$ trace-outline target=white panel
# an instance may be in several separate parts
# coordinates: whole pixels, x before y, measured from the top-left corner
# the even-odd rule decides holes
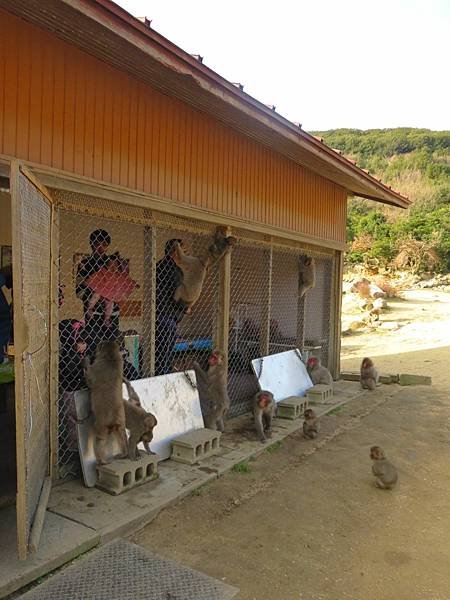
[[[291,396],[304,396],[307,390],[313,386],[313,384],[307,372],[306,367],[301,359],[300,351],[296,350],[291,350],[252,360],[252,368],[258,381],[259,388],[272,392],[277,403]]]

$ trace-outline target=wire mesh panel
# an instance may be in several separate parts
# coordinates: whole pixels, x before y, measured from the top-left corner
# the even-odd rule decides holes
[[[175,217],[166,217],[132,210],[128,207],[111,207],[96,200],[79,198],[59,191],[58,200],[70,207],[60,209],[60,243],[59,272],[60,292],[59,325],[60,340],[58,422],[58,464],[60,478],[79,474],[78,451],[74,397],[75,391],[86,387],[83,374],[83,361],[86,356],[92,357],[100,340],[111,339],[119,341],[124,360],[124,374],[130,381],[190,368],[194,359],[206,366],[206,356],[213,346],[217,311],[218,267],[213,267],[206,275],[201,296],[190,312],[172,300],[181,278],[181,272],[169,255],[175,239],[182,242],[185,253],[201,256],[210,245],[214,227]]]
[[[18,458],[18,497],[17,505],[19,552],[23,559],[26,555],[29,535],[44,479],[49,474],[49,414],[50,342],[49,338],[50,322],[51,259],[50,251],[51,227],[51,206],[41,192],[19,171],[16,179],[13,208],[14,236],[18,234],[13,243],[18,252],[14,257],[14,293],[15,343],[17,348],[16,371],[16,394],[19,398],[16,415]]]
[[[244,413],[249,409],[252,396],[257,390],[256,380],[250,366],[251,360],[262,355],[261,346],[264,334],[263,329],[268,307],[268,288],[270,280],[270,247],[254,245],[241,239],[239,245],[234,249],[231,259],[230,318],[229,341],[229,391],[231,406],[228,416],[234,416]]]

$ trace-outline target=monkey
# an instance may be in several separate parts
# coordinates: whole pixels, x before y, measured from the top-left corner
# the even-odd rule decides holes
[[[199,299],[208,269],[225,256],[237,242],[236,238],[232,236],[226,236],[226,227],[217,227],[213,242],[206,251],[200,256],[192,256],[185,254],[181,245],[178,241],[174,243],[174,248],[172,256],[174,262],[182,270],[182,280],[176,289],[174,295],[175,302],[183,304],[189,310]]]
[[[317,418],[315,412],[311,409],[307,409],[304,414],[303,433],[306,438],[311,439],[315,439],[320,431],[320,423]]]
[[[123,382],[126,386],[128,394],[128,401],[135,406],[140,407],[142,406],[141,403],[140,399],[137,393],[130,382],[127,378],[123,377]]]
[[[376,478],[376,486],[382,489],[392,489],[396,483],[398,479],[397,469],[395,467],[391,462],[387,460],[383,450],[378,446],[372,446],[370,449],[370,457],[373,462],[372,469],[373,474]]]
[[[259,438],[262,443],[266,443],[267,439],[272,437],[272,420],[276,413],[277,406],[273,395],[270,391],[262,390],[255,394],[253,401],[253,412],[256,430]]]
[[[137,447],[140,442],[143,442],[145,450],[149,454],[154,454],[150,449],[149,445],[153,438],[153,430],[157,423],[157,419],[152,413],[145,411],[142,407],[123,399],[123,404],[126,422],[126,428],[130,434],[128,442],[128,455],[131,460],[136,460],[140,458],[140,454]]]
[[[314,385],[323,384],[333,386],[333,380],[332,376],[330,372],[326,367],[322,366],[319,358],[315,357],[310,357],[307,362],[307,370],[310,377]]]
[[[109,434],[113,433],[116,437],[122,450],[120,458],[126,457],[128,453],[128,446],[125,428],[125,415],[122,396],[123,361],[118,344],[113,341],[102,341],[97,345],[94,362],[91,364],[89,359],[85,359],[84,364],[85,379],[90,391],[91,408],[95,418],[94,428],[96,437],[94,445],[94,450],[98,465],[107,464],[106,455],[106,445]]]
[[[198,381],[200,401],[205,413],[205,421],[206,427],[210,429],[224,431],[224,424],[223,419],[230,405],[227,389],[227,378],[226,357],[223,351],[219,349],[214,349],[208,360],[208,370],[205,372],[196,361],[193,365]]]
[[[307,291],[315,287],[316,275],[316,271],[315,262],[314,258],[305,255],[301,255],[298,262],[299,268],[299,285],[298,294],[299,300],[305,295]]]
[[[375,390],[375,389],[378,384],[379,376],[377,371],[372,360],[366,357],[362,361],[360,371],[360,377],[361,385],[363,389]]]

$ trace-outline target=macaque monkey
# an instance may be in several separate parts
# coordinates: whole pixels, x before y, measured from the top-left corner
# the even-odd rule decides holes
[[[222,350],[214,349],[208,360],[208,370],[205,372],[196,361],[193,365],[199,386],[199,392],[201,404],[205,409],[205,421],[206,427],[210,429],[224,431],[224,424],[223,419],[230,405],[227,389],[227,378],[226,357]]]
[[[122,396],[123,361],[118,344],[112,341],[101,341],[97,347],[94,361],[91,365],[89,359],[85,359],[84,364],[86,382],[90,390],[91,408],[95,418],[94,428],[96,437],[94,445],[94,451],[98,464],[107,464],[106,455],[106,446],[109,434],[115,434],[122,451],[119,458],[127,457],[128,447],[125,426],[125,415]]]
[[[155,416],[129,401],[123,399],[123,404],[126,422],[126,428],[130,434],[128,442],[128,455],[131,460],[136,460],[141,458],[137,446],[142,441],[147,454],[154,454],[150,449],[149,445],[153,438],[153,430],[157,424],[157,420]]]
[[[307,409],[304,414],[303,433],[306,438],[311,439],[315,439],[320,431],[320,424],[317,418],[315,412],[311,409]]]
[[[272,436],[272,420],[276,413],[276,404],[273,395],[270,391],[263,390],[255,394],[253,401],[253,410],[255,425],[258,437],[263,444]]]
[[[123,382],[126,386],[128,394],[128,401],[135,406],[140,407],[141,407],[141,402],[139,397],[137,393],[132,385],[129,380],[124,377],[123,378]]]
[[[360,377],[361,385],[363,389],[375,390],[375,389],[378,384],[379,376],[377,371],[372,360],[366,357],[362,360],[360,371]]]
[[[370,457],[373,462],[372,471],[376,479],[376,486],[382,489],[392,489],[398,480],[398,476],[396,468],[391,462],[386,459],[384,452],[381,447],[377,446],[370,447]]]
[[[189,309],[198,301],[208,269],[225,256],[237,242],[237,238],[230,236],[226,236],[226,227],[217,227],[213,242],[202,256],[190,256],[184,253],[182,246],[179,242],[175,242],[172,257],[175,263],[182,270],[182,281],[175,291],[174,300],[182,303]]]
[[[299,300],[305,295],[307,291],[315,287],[316,273],[315,262],[314,258],[302,254],[299,258],[299,289],[298,294]]]
[[[333,379],[331,374],[327,368],[321,365],[320,359],[316,357],[310,357],[307,362],[307,370],[313,384],[315,385],[319,384],[323,384],[333,386]]]

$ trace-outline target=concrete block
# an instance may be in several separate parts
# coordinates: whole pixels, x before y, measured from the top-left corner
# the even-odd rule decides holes
[[[342,372],[340,375],[340,379],[347,381],[354,381],[356,382],[360,381],[360,375],[359,373],[347,372]]]
[[[221,432],[208,429],[200,429],[184,434],[172,441],[172,453],[171,458],[175,461],[192,465],[202,460],[215,454],[219,451]]]
[[[308,405],[308,400],[306,397],[292,396],[285,399],[278,403],[278,409],[277,416],[280,418],[294,420],[301,417],[306,409]]]
[[[159,455],[153,454],[151,455],[141,451],[140,452],[141,459],[135,461],[128,459],[118,459],[107,465],[97,465],[97,471],[98,477],[96,485],[99,488],[113,495],[118,495],[128,490],[158,478],[158,463],[160,459]]]
[[[399,384],[403,386],[412,385],[431,385],[432,381],[431,377],[427,376],[407,374],[399,374]]]
[[[313,403],[326,404],[332,401],[333,395],[333,387],[328,385],[322,384],[315,385],[307,391],[307,397],[309,402]]]
[[[386,384],[398,383],[399,379],[399,375],[389,374],[383,374],[379,376],[379,383]]]

